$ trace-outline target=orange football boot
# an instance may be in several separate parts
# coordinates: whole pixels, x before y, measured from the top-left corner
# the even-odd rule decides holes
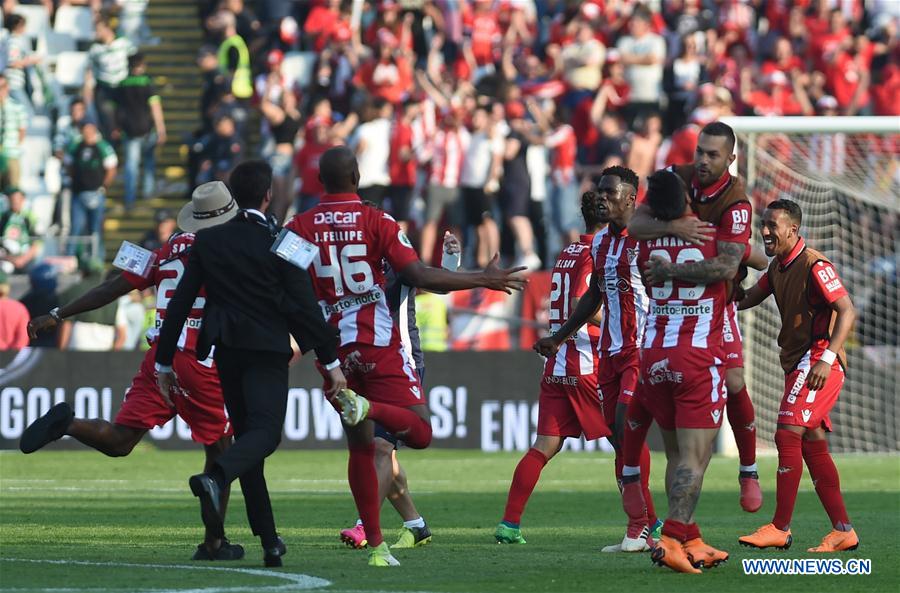
[[[825,536],[819,546],[808,549],[808,552],[823,553],[857,550],[859,543],[859,539],[854,529],[852,529],[848,532],[833,530]]]
[[[738,542],[742,545],[761,549],[765,548],[774,547],[778,549],[787,550],[792,544],[792,536],[790,530],[782,531],[770,523],[760,528],[750,535],[740,537]]]
[[[670,536],[663,535],[658,541],[656,546],[651,553],[651,558],[652,562],[660,566],[666,566],[677,572],[699,574],[703,572],[693,566],[687,556],[680,542]]]
[[[697,568],[713,568],[728,560],[729,556],[727,552],[716,549],[708,545],[700,538],[695,538],[684,543],[682,547],[688,559],[693,566]]]

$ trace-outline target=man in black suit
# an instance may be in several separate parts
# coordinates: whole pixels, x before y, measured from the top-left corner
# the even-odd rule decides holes
[[[252,532],[261,538],[265,566],[281,566],[286,547],[277,533],[263,471],[264,459],[276,449],[281,439],[288,391],[288,365],[291,355],[289,328],[304,351],[312,349],[325,369],[329,398],[346,386],[337,356],[337,332],[324,321],[308,273],[270,252],[278,228],[263,215],[271,200],[271,167],[262,161],[248,161],[236,167],[228,180],[235,199],[242,210],[232,221],[198,232],[183,276],[171,300],[161,331],[156,359],[159,385],[164,397],[179,388],[171,366],[181,329],[201,286],[205,286],[207,299],[197,349],[198,358],[206,358],[212,345],[228,413],[234,427],[235,441],[231,448],[219,457],[211,471],[190,477],[191,491],[200,499],[202,520],[209,530],[222,530],[219,492],[236,478],[240,479]]]

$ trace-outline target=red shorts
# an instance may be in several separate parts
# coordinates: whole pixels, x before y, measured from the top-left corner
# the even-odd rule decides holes
[[[605,420],[598,396],[597,386],[592,376],[586,376],[546,376],[542,378],[540,391],[537,434],[546,436],[579,437],[583,434],[589,441],[612,434]]]
[[[615,412],[619,401],[627,406],[633,398],[639,381],[640,361],[640,355],[638,349],[631,349],[615,355],[600,358],[598,378],[599,395],[604,417],[608,425],[613,425],[615,421]]]
[[[817,391],[810,391],[806,383],[807,375],[810,369],[820,358],[821,353],[817,353],[811,361],[805,357],[794,371],[785,376],[785,390],[778,414],[778,424],[801,426],[812,429],[821,427],[830,432],[832,428],[830,416],[830,412],[837,400],[845,379],[845,374],[838,361],[833,364],[830,374],[823,388]]]
[[[354,343],[340,348],[338,354],[342,363],[341,368],[347,380],[349,388],[372,401],[403,407],[428,404],[423,394],[419,378],[400,342],[385,347]]]
[[[744,364],[743,359],[743,354],[742,337],[738,322],[736,303],[728,303],[725,308],[723,334],[723,339],[726,369],[739,368],[743,368]]]
[[[644,349],[641,356],[641,385],[638,393],[642,402],[663,430],[686,429],[708,429],[720,427],[727,396],[724,378],[725,367],[722,359],[706,349],[690,348]]]
[[[214,366],[208,367],[196,360],[195,353],[177,350],[173,363],[173,368],[182,392],[171,396],[176,409],[170,408],[163,399],[159,391],[155,369],[156,346],[154,345],[146,354],[139,370],[126,393],[121,407],[115,419],[115,423],[134,428],[148,430],[165,424],[177,414],[190,426],[193,440],[205,445],[213,444],[223,437],[232,436],[233,430],[227,416],[218,375]]]

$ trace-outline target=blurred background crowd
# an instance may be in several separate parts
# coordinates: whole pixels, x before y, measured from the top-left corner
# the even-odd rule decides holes
[[[131,229],[133,241],[153,249],[178,230],[171,209],[199,183],[226,177],[241,159],[265,157],[274,169],[272,213],[280,220],[316,205],[323,191],[317,177],[317,158],[330,146],[347,143],[359,156],[361,196],[387,209],[407,230],[425,263],[438,261],[442,232],[450,229],[464,242],[463,266],[483,266],[493,253],[535,272],[529,290],[516,301],[477,291],[449,297],[419,296],[427,348],[514,348],[529,341],[545,321],[540,318],[549,283],[545,273],[561,248],[581,233],[579,199],[605,166],[625,164],[644,178],[658,167],[691,161],[700,127],[723,116],[900,115],[900,0],[199,0],[182,4],[160,0],[4,0],[0,58],[0,265],[33,315],[46,312],[55,299],[68,300],[103,277],[103,265],[119,247],[109,239],[111,229]],[[153,295],[134,295],[95,319],[83,340],[68,330],[42,344],[103,349],[139,347],[141,329],[152,322]],[[190,41],[164,52],[175,29],[150,27],[153,13],[190,11]],[[810,165],[838,175],[846,165],[826,151]],[[190,113],[173,115],[162,107],[191,92]],[[153,70],[174,63],[191,77],[178,81]],[[172,144],[179,166],[157,167],[157,157]],[[896,234],[896,220],[881,217],[872,232]],[[0,315],[0,343],[10,316]],[[878,144],[872,150],[897,151],[893,144]],[[179,136],[166,133],[181,121]]]

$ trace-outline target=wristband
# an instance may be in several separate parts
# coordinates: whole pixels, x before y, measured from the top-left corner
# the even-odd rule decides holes
[[[327,364],[323,365],[324,369],[329,371],[334,369],[340,367],[341,363],[339,359],[335,359],[335,360]]]
[[[822,362],[826,362],[830,367],[835,361],[837,356],[836,353],[826,348],[822,354],[820,360]]]
[[[48,315],[58,323],[59,323],[63,320],[62,319],[59,315],[59,307],[55,307],[49,311]]]

